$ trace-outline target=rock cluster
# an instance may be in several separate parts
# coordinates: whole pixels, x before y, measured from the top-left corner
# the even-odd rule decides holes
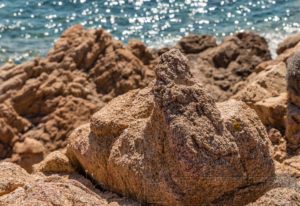
[[[299,100],[300,34],[291,36],[278,45],[278,56],[272,59],[265,39],[253,33],[240,33],[227,37],[219,44],[213,36],[190,35],[182,38],[173,48],[151,49],[138,40],[131,40],[125,46],[103,30],[86,29],[77,25],[65,31],[48,55],[19,65],[7,64],[0,68],[0,164],[0,205],[120,205],[133,206],[142,204],[167,205],[285,205],[300,205],[300,137]],[[131,199],[121,198],[117,194]]]
[[[268,49],[268,45],[265,39],[253,33],[239,33],[232,36],[226,37],[222,43],[218,45],[214,42],[217,41],[212,37],[203,36],[196,38],[193,36],[183,38],[179,43],[179,48],[187,55],[192,74],[203,83],[210,92],[216,101],[225,101],[239,90],[239,83],[245,80],[255,70],[256,66],[263,62],[272,59]],[[194,48],[189,44],[193,43]],[[199,51],[195,55],[195,50]],[[200,49],[195,49],[195,47]]]
[[[141,43],[135,42],[127,47],[112,38],[109,34],[102,30],[86,30],[80,26],[74,26],[63,33],[62,37],[57,41],[52,51],[43,59],[38,58],[32,61],[19,65],[5,65],[0,69],[0,155],[2,159],[8,157],[13,161],[21,165],[30,172],[33,164],[42,160],[45,154],[66,146],[66,139],[71,131],[89,120],[90,116],[102,107],[104,103],[119,95],[136,88],[145,87],[151,79],[150,61],[154,58],[148,50]],[[148,54],[148,62],[144,63],[144,55]]]
[[[0,108],[0,125],[3,125],[0,129],[0,155],[1,159],[8,158],[22,166],[31,172],[33,164],[41,161],[49,152],[65,148],[67,138],[72,130],[89,120],[90,116],[101,108],[110,100],[133,89],[146,87],[154,77],[154,66],[158,61],[158,52],[149,49],[143,43],[132,39],[127,46],[116,40],[103,30],[86,30],[80,26],[74,26],[65,31],[45,58],[39,58],[20,65],[7,64],[0,68]],[[210,90],[215,99],[220,100],[228,99],[231,90],[226,85],[234,85],[252,72],[253,67],[262,61],[270,58],[265,40],[257,35],[250,33],[241,33],[226,39],[223,43],[217,45],[215,38],[208,36],[199,36],[193,35],[183,38],[176,46],[187,54],[192,73]],[[238,67],[249,71],[242,74],[236,71]],[[36,146],[31,149],[31,143]]]
[[[286,104],[287,100],[286,87],[286,66],[284,62],[280,62],[280,63],[268,66],[263,70],[256,73],[252,73],[243,84],[243,88],[232,97],[243,101],[253,108],[257,113],[264,124],[264,125],[283,130],[285,126],[284,117],[286,113]]]
[[[269,143],[265,129],[254,112],[243,103],[234,100],[216,105],[213,99],[205,93],[202,87],[190,72],[187,59],[177,50],[172,50],[162,55],[160,62],[156,69],[156,83],[142,90],[134,90],[114,99],[92,117],[90,123],[78,128],[71,136],[68,152],[74,162],[78,162],[85,171],[103,187],[111,191],[134,198],[142,202],[169,205],[195,205],[211,203],[227,200],[239,203],[250,201],[266,189],[268,184],[273,179],[274,169],[269,149]],[[251,196],[245,197],[246,192],[251,190]],[[241,198],[232,199],[235,195]]]

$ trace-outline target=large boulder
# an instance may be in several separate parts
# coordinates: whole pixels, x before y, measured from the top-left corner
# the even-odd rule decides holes
[[[79,165],[104,188],[117,193],[135,198],[144,203],[153,203],[159,205],[193,205],[226,203],[237,204],[243,204],[256,199],[268,186],[273,179],[274,171],[273,162],[270,155],[268,138],[264,127],[254,112],[243,103],[234,100],[216,105],[214,101],[191,75],[186,58],[177,50],[171,50],[161,56],[160,64],[156,67],[156,81],[154,85],[141,90],[134,90],[114,99],[92,117],[89,124],[84,125],[75,130],[69,139],[68,154],[73,163]]]
[[[101,192],[95,188],[93,184],[88,180],[77,174],[66,176],[62,176],[56,175],[46,176],[42,174],[29,174],[19,166],[12,163],[2,162],[0,165],[0,205],[11,206],[17,206],[21,205],[28,206],[48,206],[52,205],[61,206],[80,206],[84,205],[93,206],[122,206],[138,206],[138,204],[133,201],[123,198],[121,198],[114,194],[106,192],[106,193]]]

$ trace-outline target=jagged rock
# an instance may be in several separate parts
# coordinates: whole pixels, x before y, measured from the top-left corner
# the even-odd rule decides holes
[[[238,34],[225,38],[221,44],[207,49],[199,54],[189,54],[188,57],[191,70],[195,77],[201,79],[201,81],[211,93],[214,98],[219,101],[224,101],[237,92],[236,85],[240,82],[245,80],[249,75],[255,71],[255,67],[262,62],[272,59],[268,49],[268,45],[265,39],[253,33],[238,33]]]
[[[112,36],[101,29],[99,30],[85,30],[82,26],[74,26],[64,32],[55,45],[53,50],[48,54],[48,58],[54,61],[58,61],[66,67],[83,70],[86,71],[96,84],[98,93],[104,95],[106,101],[111,99],[132,89],[134,89],[147,86],[147,84],[151,78],[152,73],[144,64],[146,56],[139,56],[136,49],[134,46],[127,48],[120,42],[112,38]]]
[[[67,156],[63,153],[59,151],[56,151],[51,153],[41,162],[40,163],[33,166],[33,170],[36,172],[49,173],[73,173],[76,171],[75,170],[70,162],[70,161]]]
[[[54,205],[59,206],[79,206],[86,205],[117,206],[121,205],[132,206],[137,206],[140,205],[128,199],[117,197],[119,196],[109,193],[102,193],[96,189],[94,187],[90,182],[79,175],[67,176],[59,176],[55,175],[49,176],[45,176],[41,174],[30,175],[20,167],[11,163],[2,163],[0,165],[0,205],[11,206],[21,205],[28,206]]]
[[[270,155],[268,138],[265,129],[254,112],[241,102],[232,101],[216,105],[211,97],[207,95],[202,86],[192,77],[187,64],[187,59],[177,50],[171,50],[162,55],[160,63],[157,67],[156,72],[157,79],[155,85],[141,90],[134,90],[114,99],[92,117],[90,123],[77,128],[69,139],[68,154],[74,163],[81,165],[83,169],[103,187],[111,191],[135,198],[144,203],[175,205],[196,205],[222,202],[225,198],[233,204],[243,204],[255,199],[266,189],[274,174],[274,166]],[[242,198],[234,199],[236,193]]]
[[[289,70],[286,65],[289,58],[300,52],[300,44],[296,44],[294,47],[290,47],[285,50],[273,60],[263,62],[257,66],[254,73],[248,77],[246,81],[240,83],[237,87],[238,93],[233,98],[239,99],[244,101],[256,110],[261,119],[266,126],[274,127],[282,131],[286,131],[286,137],[289,149],[297,149],[297,137],[291,137],[292,133],[297,133],[298,124],[293,119],[289,117],[294,116],[296,117],[299,112],[296,106],[292,104],[286,104],[290,101],[291,95],[285,93],[289,83],[286,83],[286,78],[289,78],[286,70]],[[290,79],[292,85],[297,85],[297,81],[294,77]],[[292,95],[293,101],[298,101],[296,95]],[[293,90],[292,86],[289,90]]]
[[[286,114],[286,104],[287,100],[286,89],[286,82],[285,78],[286,74],[286,65],[282,62],[276,65],[271,65],[262,71],[258,73],[253,73],[247,80],[244,84],[244,88],[242,89],[235,95],[232,97],[235,99],[241,100],[245,102],[256,111],[262,122],[267,126],[271,126],[275,128],[282,129],[285,127],[284,118]]]
[[[300,41],[300,35],[298,34],[294,34],[296,35],[292,35],[288,37],[282,42],[278,44],[277,51],[276,51],[278,55],[282,54],[282,53],[291,48],[295,47]]]
[[[129,50],[137,57],[146,65],[148,65],[152,63],[152,61],[156,61],[154,60],[158,57],[157,56],[154,51],[152,51],[148,48],[147,47],[144,43],[138,40],[134,39],[130,40],[129,39],[128,46]]]
[[[300,140],[299,118],[300,110],[300,94],[299,90],[300,70],[300,53],[296,53],[296,54],[289,58],[288,63],[287,78],[286,76],[287,81],[288,99],[287,117],[286,126],[286,138],[291,148],[295,149],[299,148]]]
[[[9,158],[30,170],[31,164],[40,161],[36,157],[33,162],[19,153],[15,148],[19,141],[22,145],[29,138],[39,141],[45,148],[45,154],[65,147],[67,139],[72,130],[87,122],[92,114],[99,110],[107,101],[132,89],[145,87],[153,77],[152,61],[155,56],[145,56],[151,53],[140,44],[136,43],[126,46],[101,29],[97,30],[93,29],[85,30],[82,26],[76,25],[65,31],[45,58],[38,58],[20,65],[8,64],[0,68],[0,155],[2,159]],[[25,146],[29,149],[30,145]]]
[[[197,35],[189,35],[185,37],[184,37],[178,42],[177,46],[180,50],[186,54],[193,53],[198,53],[202,52],[207,49],[212,47],[216,47],[217,45],[216,40],[217,39],[212,36],[204,35],[201,36]]]
[[[257,66],[255,69],[256,72],[259,72],[263,70],[272,65],[277,65],[281,63],[287,63],[287,60],[296,53],[298,53],[300,50],[300,44],[298,43],[293,46],[290,46],[292,47],[286,49],[281,53],[274,59],[266,61],[263,62],[258,65]],[[285,44],[285,41],[283,41],[283,44]]]
[[[11,146],[14,142],[18,140],[18,134],[27,130],[31,125],[29,121],[23,118],[18,115],[10,104],[2,103],[4,104],[0,104],[0,146],[1,144],[0,151],[0,158],[2,159],[6,157],[11,155],[12,151],[12,147]]]

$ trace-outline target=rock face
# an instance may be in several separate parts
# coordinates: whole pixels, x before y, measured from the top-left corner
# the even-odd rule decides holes
[[[136,42],[127,47],[112,38],[109,34],[102,30],[86,30],[80,26],[74,26],[64,32],[53,48],[45,58],[35,60],[19,65],[4,65],[0,70],[0,158],[7,158],[25,167],[28,171],[32,171],[32,165],[42,160],[47,153],[65,147],[67,138],[71,131],[89,120],[90,116],[102,107],[109,100],[132,89],[145,87],[152,78],[151,61],[155,57],[140,43]],[[144,63],[144,53],[149,55],[148,62]],[[37,150],[37,144],[42,146]],[[36,148],[30,148],[32,144]],[[29,145],[28,142],[35,142]]]
[[[279,55],[286,51],[287,50],[296,46],[300,41],[300,34],[294,34],[296,35],[292,35],[287,38],[282,42],[278,45],[277,50],[277,54]]]
[[[55,151],[46,156],[46,158],[42,161],[39,163],[34,165],[33,167],[35,172],[41,172],[46,174],[50,173],[73,173],[75,172],[75,168],[72,165],[69,159],[64,153],[57,151]]]
[[[29,175],[26,171],[19,166],[11,163],[2,162],[0,165],[0,205],[11,206],[21,205],[28,206],[54,205],[59,206],[80,206],[84,205],[97,206],[116,206],[120,205],[133,206],[139,206],[135,202],[120,198],[110,193],[102,193],[96,189],[94,187],[90,182],[79,175],[67,176],[57,176],[59,175],[45,176],[42,174]]]
[[[300,188],[299,183],[296,188],[292,186],[286,187],[277,187],[269,191],[261,197],[255,202],[250,204],[248,204],[248,206],[252,206],[271,205],[282,206],[291,205],[295,205],[295,206],[300,204]],[[294,183],[290,182],[293,184],[298,184],[296,183]]]
[[[178,42],[177,47],[182,51],[187,54],[192,53],[198,53],[202,52],[207,49],[212,47],[216,47],[217,45],[216,40],[214,37],[205,35],[201,36],[197,35],[191,35],[184,37]]]
[[[255,110],[258,115],[264,124],[264,125],[273,127],[282,130],[285,128],[284,116],[286,115],[286,105],[287,101],[286,86],[286,82],[285,78],[286,74],[286,67],[285,63],[281,62],[282,63],[271,65],[259,72],[251,74],[248,78],[244,83],[244,87],[235,95],[232,97],[235,99],[242,100]]]
[[[255,110],[262,121],[268,128],[275,128],[281,131],[287,141],[287,147],[282,141],[280,144],[276,143],[275,147],[279,146],[281,148],[274,148],[279,152],[275,155],[277,160],[282,160],[283,154],[281,150],[285,147],[294,150],[299,146],[299,139],[296,134],[298,126],[297,121],[297,93],[296,95],[294,85],[298,85],[295,71],[289,72],[290,71],[289,67],[293,67],[293,70],[297,70],[297,63],[293,64],[289,58],[300,52],[300,43],[296,40],[298,35],[297,35],[283,41],[279,46],[280,54],[274,60],[266,61],[258,65],[253,73],[248,77],[246,81],[242,82],[237,85],[238,92],[232,98],[244,101]],[[286,88],[288,88],[288,93],[286,89]],[[295,57],[293,61],[295,62]]]
[[[290,58],[289,57],[288,64],[287,80],[288,96],[288,109],[287,113],[286,132],[286,138],[289,144],[289,146],[295,149],[299,148],[300,144],[300,125],[299,121],[300,107],[300,94],[299,90],[300,70],[300,53],[296,53],[295,55]]]
[[[256,66],[264,61],[270,60],[271,56],[268,49],[268,45],[265,39],[253,33],[239,33],[232,36],[226,37],[222,43],[218,45],[215,44],[214,38],[205,36],[196,38],[197,37],[184,37],[179,43],[180,47],[187,55],[192,74],[203,83],[211,93],[215,100],[222,101],[226,100],[238,91],[236,86],[240,82],[245,80],[254,70]],[[204,48],[195,54],[193,48]],[[205,43],[202,43],[202,39],[206,39]]]
[[[78,164],[94,179],[103,187],[123,195],[135,198],[144,203],[149,203],[171,205],[195,205],[224,202],[243,204],[256,199],[267,187],[274,174],[274,166],[270,155],[268,138],[265,129],[254,112],[243,103],[234,100],[216,105],[212,98],[204,91],[202,86],[193,78],[188,66],[187,59],[177,50],[171,50],[161,56],[160,64],[156,68],[156,81],[154,85],[142,90],[134,90],[114,99],[91,118],[90,124],[86,124],[75,130],[71,136],[67,154],[73,162]]]
[[[263,194],[255,201],[249,204],[249,206],[272,205],[284,206],[287,205],[300,205],[300,167],[299,156],[295,156],[286,160],[282,163],[275,162],[276,168],[276,179],[273,184],[272,189]]]

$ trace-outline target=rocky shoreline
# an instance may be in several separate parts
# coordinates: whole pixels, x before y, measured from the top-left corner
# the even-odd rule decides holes
[[[151,49],[138,40],[131,40],[127,46],[103,30],[85,29],[78,24],[65,31],[46,57],[33,60],[19,65],[7,64],[0,68],[0,165],[0,205],[138,205],[142,204],[167,205],[275,205],[300,204],[300,139],[299,98],[298,77],[300,73],[300,34],[289,37],[278,45],[276,58],[272,59],[266,40],[255,33],[240,33],[227,37],[218,45],[214,37],[192,35],[182,38],[173,48]]]

